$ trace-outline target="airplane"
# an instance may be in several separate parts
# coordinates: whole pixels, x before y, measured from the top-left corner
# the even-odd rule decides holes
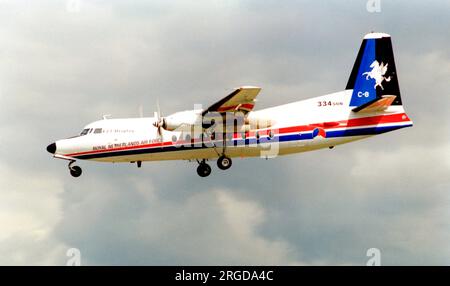
[[[217,160],[218,169],[227,170],[232,166],[232,158],[260,157],[268,159],[277,156],[328,148],[411,126],[414,124],[405,112],[400,93],[390,34],[370,32],[364,37],[344,91],[259,110],[254,110],[257,96],[262,88],[251,86],[244,86],[237,88],[228,95],[205,109],[197,106],[192,110],[182,111],[163,117],[158,108],[153,117],[110,119],[104,116],[102,120],[91,123],[84,127],[79,135],[71,138],[59,140],[47,146],[47,150],[55,158],[67,160],[70,173],[73,177],[79,177],[83,170],[78,166],[72,165],[78,160],[86,160],[102,162],[126,162],[135,163],[139,169],[144,161],[176,160],[197,161],[197,174],[204,178],[211,174],[211,167],[206,161]]]

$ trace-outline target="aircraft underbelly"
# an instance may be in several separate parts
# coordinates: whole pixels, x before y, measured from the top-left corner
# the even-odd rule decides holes
[[[256,145],[244,146],[228,146],[226,149],[226,155],[229,157],[250,157],[273,158],[277,156],[310,151],[325,148],[332,146],[343,144],[368,137],[369,136],[353,136],[342,138],[327,138],[317,137],[311,140],[307,140],[284,142],[264,143]],[[116,156],[93,159],[93,161],[106,162],[121,162],[144,161],[184,160],[209,159],[217,159],[222,153],[222,147],[209,148],[195,148],[187,150],[166,151],[162,152],[144,154]]]

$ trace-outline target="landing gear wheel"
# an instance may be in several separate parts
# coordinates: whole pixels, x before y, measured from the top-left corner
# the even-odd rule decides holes
[[[74,166],[70,168],[70,173],[73,177],[77,177],[81,176],[82,172],[82,169],[78,166]]]
[[[211,173],[211,167],[206,163],[200,163],[198,167],[197,168],[197,172],[200,177],[206,177],[210,175]]]
[[[225,170],[229,169],[232,165],[232,160],[229,158],[225,156],[221,156],[217,161],[217,165],[221,170]]]

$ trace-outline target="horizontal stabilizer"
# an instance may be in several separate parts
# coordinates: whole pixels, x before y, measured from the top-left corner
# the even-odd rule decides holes
[[[375,99],[364,104],[353,109],[351,110],[354,112],[363,113],[382,112],[384,111],[392,104],[396,97],[395,95],[383,95],[382,97],[378,98]]]

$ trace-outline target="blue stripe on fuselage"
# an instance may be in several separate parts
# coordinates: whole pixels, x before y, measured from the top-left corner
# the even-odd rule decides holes
[[[197,142],[197,145],[188,146],[184,145],[180,146],[152,147],[148,148],[116,151],[75,156],[72,158],[81,159],[91,159],[122,156],[146,154],[176,151],[184,151],[202,148],[213,148],[210,146],[201,146]],[[388,132],[406,127],[412,126],[412,124],[407,125],[386,126],[351,129],[326,131],[326,138],[334,138],[354,136],[374,135]],[[282,142],[289,142],[294,141],[309,140],[313,139],[313,131],[306,133],[290,134],[277,136],[277,138],[271,139],[264,137],[259,140],[253,138],[245,139],[240,139],[234,140],[234,146],[251,146],[259,143]]]

